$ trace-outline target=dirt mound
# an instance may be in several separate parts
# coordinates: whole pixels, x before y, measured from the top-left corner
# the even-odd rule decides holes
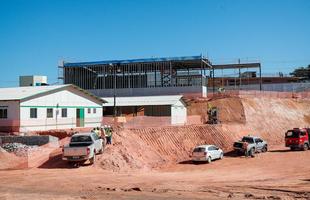
[[[76,132],[87,132],[91,131],[92,128],[88,128],[86,127],[84,128],[77,128],[58,130],[52,130],[40,131],[36,131],[30,132],[27,134],[40,135],[50,135],[56,137],[60,139],[63,139],[70,136]]]
[[[207,115],[208,105],[217,107],[219,110],[219,120],[223,123],[245,123],[246,119],[245,118],[244,108],[242,102],[242,100],[238,97],[221,97],[223,98],[211,99],[198,99],[196,100],[194,99],[187,102],[189,106],[187,107],[188,111],[188,115],[198,115],[206,117]]]
[[[0,170],[7,169],[21,169],[26,167],[27,165],[27,159],[23,157],[19,157],[17,156],[13,153],[9,153],[2,148],[0,146]]]
[[[148,170],[154,167],[158,167],[164,163],[165,161],[159,153],[150,148],[150,146],[141,139],[138,135],[133,132],[129,130],[121,130],[123,131],[118,131],[113,134],[113,145],[108,145],[105,150],[103,154],[99,159],[99,166],[104,169],[115,171],[127,171],[136,169],[137,170]]]
[[[231,150],[231,143],[239,137],[239,134],[235,134],[234,132],[227,130],[222,126],[202,125],[190,126],[172,127],[123,130],[114,134],[113,145],[107,147],[103,155],[99,159],[99,166],[105,169],[116,171],[143,170],[157,169],[162,167],[189,159],[193,148],[197,145],[206,144],[215,144],[227,151]]]
[[[204,108],[209,103],[220,108],[221,125],[194,125],[171,127],[165,127],[121,130],[113,135],[113,146],[108,146],[104,154],[99,159],[99,166],[105,169],[116,171],[141,170],[147,170],[165,166],[171,164],[190,159],[191,151],[196,145],[205,144],[214,144],[220,147],[226,152],[232,150],[232,146],[233,142],[248,134],[260,136],[269,142],[270,145],[283,145],[285,130],[297,127],[309,127],[310,101],[305,100],[265,98],[242,98],[228,97],[228,98],[209,100],[201,100],[197,102],[191,102],[189,109],[189,114],[198,114],[205,111]]]

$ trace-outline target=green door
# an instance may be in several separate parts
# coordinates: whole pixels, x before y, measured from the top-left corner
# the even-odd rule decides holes
[[[79,127],[84,127],[84,108],[77,108],[76,113],[76,126]]]

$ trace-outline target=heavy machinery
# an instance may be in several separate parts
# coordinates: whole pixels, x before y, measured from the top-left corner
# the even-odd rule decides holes
[[[218,108],[214,106],[213,106],[210,104],[208,104],[208,108],[207,112],[208,116],[208,120],[207,123],[210,124],[218,124],[219,122],[218,118],[219,114]]]

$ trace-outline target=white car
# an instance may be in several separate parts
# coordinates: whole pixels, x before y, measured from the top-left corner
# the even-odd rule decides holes
[[[94,163],[96,159],[96,154],[100,154],[103,153],[104,147],[104,140],[95,133],[80,133],[73,135],[71,139],[69,144],[64,146],[63,149],[63,157],[62,159],[67,161],[71,163],[82,163],[86,161],[87,160],[89,160],[91,164],[95,164]]]
[[[192,154],[192,160],[193,162],[206,161],[209,163],[211,163],[212,160],[221,159],[222,159],[224,154],[222,149],[214,145],[202,145],[195,147]]]

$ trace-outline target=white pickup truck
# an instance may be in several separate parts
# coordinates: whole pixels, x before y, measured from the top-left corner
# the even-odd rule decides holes
[[[77,133],[71,137],[70,143],[64,146],[63,149],[63,155],[62,159],[67,161],[71,163],[82,163],[88,160],[89,160],[92,165],[94,163],[96,158],[96,154],[100,154],[103,153],[104,147],[104,140],[99,137],[96,133]]]

